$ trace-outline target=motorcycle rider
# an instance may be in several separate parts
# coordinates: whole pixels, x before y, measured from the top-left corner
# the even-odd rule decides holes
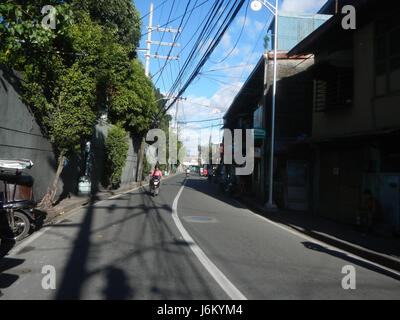
[[[151,172],[150,176],[151,182],[153,178],[158,178],[160,180],[159,185],[160,188],[161,186],[162,172],[157,164],[155,167],[155,170]]]
[[[158,165],[156,165],[155,170],[151,172],[151,178],[156,177],[158,177],[161,181],[162,177],[162,171],[160,169]]]

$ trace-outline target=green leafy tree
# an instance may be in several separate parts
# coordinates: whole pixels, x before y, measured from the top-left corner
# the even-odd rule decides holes
[[[151,172],[152,166],[148,161],[146,157],[144,157],[143,162],[143,167],[142,180],[144,180],[146,176],[149,176]]]
[[[89,14],[92,20],[102,25],[112,33],[116,40],[118,42],[128,48],[131,57],[136,57],[135,50],[138,47],[141,36],[141,30],[142,24],[140,15],[132,0],[69,0],[75,10],[83,11]]]
[[[108,115],[113,124],[117,124],[135,136],[143,136],[148,129],[151,122],[151,117],[154,113],[156,106],[153,86],[150,79],[146,78],[141,62],[135,59],[130,62],[130,67],[126,79],[115,88],[115,92],[111,99],[109,106]]]
[[[121,180],[122,172],[124,166],[128,155],[129,145],[128,133],[123,129],[117,126],[115,126],[109,130],[105,143],[105,149],[106,167],[105,165],[106,182],[107,186],[113,188],[118,188]]]
[[[136,59],[132,59],[128,71],[126,78],[115,88],[108,109],[108,117],[112,123],[121,126],[135,138],[141,138],[141,143],[139,153],[139,160],[137,176],[138,181],[142,179],[144,155],[145,136],[150,127],[152,116],[155,112],[156,105],[155,100],[153,85],[150,79],[145,75],[143,67],[140,61]]]
[[[73,154],[80,154],[82,145],[91,135],[100,110],[108,107],[109,120],[134,136],[143,137],[150,126],[156,107],[153,85],[145,75],[141,63],[135,59],[135,52],[140,40],[141,22],[139,14],[131,0],[12,0],[4,0],[0,5],[0,62],[23,73],[24,77],[24,88],[23,99],[31,108],[42,130],[50,139],[58,159],[58,168],[54,182],[40,204],[44,207],[50,206],[56,194],[58,181],[62,171],[65,158]],[[43,28],[41,22],[43,18],[41,10],[44,5],[55,6],[57,22],[55,30]]]
[[[0,50],[4,53],[6,52],[11,55],[20,54],[24,51],[29,50],[34,46],[36,50],[46,50],[56,38],[65,35],[68,31],[68,27],[73,23],[72,14],[70,7],[67,3],[55,0],[4,0],[0,5]],[[54,7],[56,11],[56,30],[42,27],[42,21],[45,16],[41,11],[45,5],[50,5]]]
[[[61,65],[59,70],[51,70],[58,76],[54,77],[50,74],[44,79],[40,78],[41,74],[37,75],[37,71],[32,73],[26,73],[28,80],[24,88],[23,99],[30,106],[40,123],[42,128],[48,135],[58,158],[58,167],[55,179],[51,188],[42,200],[41,204],[44,208],[50,206],[56,194],[58,181],[63,169],[63,165],[66,157],[73,154],[79,154],[81,145],[85,141],[90,138],[97,116],[96,103],[96,80],[84,74],[80,68],[79,63],[75,63],[70,68],[64,68]]]
[[[98,110],[106,99],[107,91],[103,88],[110,88],[118,83],[120,75],[117,74],[129,60],[122,46],[114,42],[111,35],[99,25],[92,22],[88,16],[82,16],[80,22],[69,26],[68,32],[54,38],[43,51],[36,47],[27,51],[20,51],[20,60],[3,54],[3,59],[10,65],[23,73],[25,81],[23,99],[32,109],[44,133],[49,136],[58,159],[58,166],[55,179],[50,189],[41,202],[41,206],[45,208],[50,206],[56,194],[58,181],[62,171],[65,158],[73,154],[81,154],[81,145],[91,137],[95,123],[98,117]]]

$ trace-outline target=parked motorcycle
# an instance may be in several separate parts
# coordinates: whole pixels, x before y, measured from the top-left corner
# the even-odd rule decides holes
[[[0,237],[5,240],[19,241],[26,237],[34,227],[39,218],[34,209],[35,203],[33,200],[33,193],[32,189],[34,180],[30,175],[22,175],[23,170],[32,168],[33,164],[31,160],[6,160],[0,159],[0,181],[2,181],[4,186],[3,192],[0,193]]]
[[[160,178],[158,177],[152,177],[150,181],[150,190],[153,196],[157,196],[159,194],[160,182]]]
[[[235,191],[235,187],[234,178],[230,175],[228,175],[225,185],[225,189],[224,190],[227,195],[232,196],[234,195]]]
[[[232,197],[236,194],[237,190],[236,178],[233,176],[229,174],[228,174],[226,178],[221,180],[220,183],[220,188],[222,192]]]
[[[209,182],[211,183],[215,178],[215,170],[211,169],[208,171],[208,175],[207,177]]]

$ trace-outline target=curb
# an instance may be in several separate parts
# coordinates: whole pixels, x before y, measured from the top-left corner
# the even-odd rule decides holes
[[[289,224],[283,224],[287,227],[304,234],[319,241],[348,252],[355,255],[365,259],[396,271],[400,272],[400,260],[398,260],[389,256],[378,253],[369,249],[363,248],[325,235],[321,233],[314,232],[300,229],[294,227]],[[262,208],[242,198],[236,199],[240,202],[253,212],[262,216],[268,219],[268,213]],[[281,224],[283,222],[276,222]]]

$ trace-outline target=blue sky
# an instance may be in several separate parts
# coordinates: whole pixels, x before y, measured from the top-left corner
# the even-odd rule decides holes
[[[261,56],[264,50],[263,38],[267,33],[268,26],[272,18],[270,13],[264,8],[256,13],[250,9],[250,1],[247,1],[210,58],[203,68],[201,74],[189,87],[184,94],[187,100],[180,103],[178,117],[178,121],[189,121],[220,118],[224,113]],[[182,46],[174,49],[173,55],[180,53],[180,62],[172,61],[165,67],[161,77],[155,76],[153,80],[163,93],[168,93],[179,71],[198,36],[197,32],[202,26],[202,21],[215,1],[211,0],[194,10],[177,42]],[[181,16],[187,4],[187,0],[156,0],[150,1],[136,0],[135,5],[143,17],[148,15],[150,7],[150,2],[154,2],[153,26],[162,25]],[[196,153],[198,138],[200,134],[202,143],[207,143],[211,133],[213,142],[218,142],[220,138],[220,133],[217,126],[221,121],[214,121],[201,123],[189,123],[181,127],[181,137],[191,155]],[[286,11],[315,13],[327,0],[280,0],[280,10]],[[172,42],[173,38],[170,33],[152,32],[152,41]],[[167,60],[151,59],[150,66],[150,74],[156,74],[162,67]],[[149,16],[143,18],[142,38],[140,48],[146,48],[147,32],[146,27],[149,22]],[[157,51],[159,55],[167,56],[171,47],[152,45],[152,55]],[[175,29],[180,25],[181,17],[168,25]],[[192,0],[191,8],[204,2],[206,0]],[[175,115],[175,107],[172,107],[170,112]],[[144,54],[140,54],[140,59],[144,62]],[[193,67],[197,64],[198,60],[194,62]],[[215,124],[213,128],[208,127]]]

